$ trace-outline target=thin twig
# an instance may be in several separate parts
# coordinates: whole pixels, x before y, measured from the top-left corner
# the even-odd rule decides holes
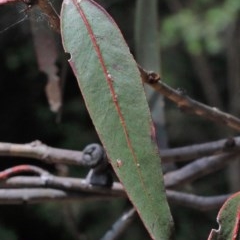
[[[173,89],[161,81],[159,75],[151,72],[146,71],[140,67],[139,67],[142,77],[142,81],[148,84],[167,98],[177,104],[178,107],[185,112],[197,115],[213,121],[217,123],[220,123],[229,127],[235,130],[240,131],[240,119],[230,114],[223,112],[218,109],[214,107],[210,107],[206,105],[196,101],[187,96],[184,92],[180,90],[178,91]]]
[[[43,160],[58,163],[64,163],[85,164],[82,152],[78,151],[74,151],[51,148],[38,142],[34,142],[34,144],[27,144],[23,145],[19,144],[14,144],[0,143],[0,155],[17,156],[25,156],[38,158]],[[165,181],[166,187],[172,187],[176,185],[191,181],[214,170],[219,169],[222,165],[226,163],[225,159],[231,158],[237,155],[236,151],[223,155],[215,156],[208,158],[204,158],[186,166],[179,170],[169,173],[165,175]],[[194,151],[182,148],[183,151],[181,153],[181,149],[172,150],[172,155],[169,154],[169,150],[165,150],[166,155],[165,157],[174,157],[175,159],[180,158],[181,155],[185,157],[188,155],[188,157],[195,152],[195,154],[203,149],[207,151],[211,151],[219,149],[236,149],[232,147],[239,144],[239,138],[235,138],[237,139],[223,140],[217,142],[209,143],[208,147],[204,144],[193,147]],[[48,183],[56,181],[56,177],[52,177],[48,176]],[[164,159],[164,150],[161,153]],[[213,166],[212,170],[208,167]],[[213,164],[219,164],[214,166]]]
[[[22,144],[6,143],[0,142],[0,156],[7,156],[31,158],[38,159],[44,162],[48,163],[52,163],[74,165],[89,166],[89,159],[86,159],[86,156],[83,157],[84,153],[82,151],[70,150],[55,148],[48,146],[44,144],[39,141],[35,141],[27,144]],[[160,154],[163,162],[174,162],[187,161],[213,154],[231,151],[235,151],[240,149],[240,137],[233,138],[223,139],[216,141],[201,144],[197,144],[189,146],[169,149],[164,149],[160,150]]]
[[[77,193],[64,191],[62,190],[46,188],[30,188],[32,189],[26,188],[22,188],[20,189],[0,189],[0,204],[21,204],[25,203],[29,204],[38,203],[42,203],[52,201],[59,201],[80,200],[85,200],[87,201],[92,200],[96,201],[97,200],[108,200],[112,198],[110,196],[106,194],[104,195],[84,193],[79,192]]]
[[[114,240],[118,239],[121,235],[129,226],[132,222],[135,216],[136,216],[136,212],[133,208],[123,214],[112,226],[110,230],[107,231],[105,235],[100,239],[102,240]]]
[[[34,188],[28,189],[22,188],[20,189],[0,189],[0,204],[29,204],[42,203],[52,201],[57,202],[61,201],[86,200],[102,200],[111,199],[107,193],[105,196],[97,194],[85,194],[78,192],[67,191],[49,188]],[[187,207],[203,211],[206,211],[212,209],[219,208],[230,195],[224,195],[209,197],[198,196],[191,194],[183,193],[175,191],[167,190],[166,194],[169,201],[174,204],[178,204]],[[122,192],[124,193],[123,187]]]
[[[95,158],[97,159],[98,155],[102,155],[102,150],[99,144],[90,145],[95,147],[95,151],[92,151],[90,155],[89,150],[86,155],[84,152],[78,151],[61,149],[50,147],[44,144],[39,141],[35,141],[27,144],[20,144],[6,143],[0,142],[0,156],[4,156],[23,157],[38,159],[47,163],[57,163],[86,166],[91,167],[91,165],[96,165],[96,162],[91,162],[91,154]]]
[[[197,196],[197,195],[180,192],[169,190],[168,189],[166,193],[168,199],[170,203],[176,204],[190,208],[197,209],[195,210],[202,211],[206,211],[219,208],[227,199],[231,194],[222,195],[216,196],[207,197],[203,196]]]
[[[234,160],[235,158],[239,156],[239,152],[235,152],[233,153],[224,153],[219,155],[208,157],[202,158],[190,163],[183,167],[178,170],[167,173],[164,177],[165,185],[166,188],[171,188],[184,184],[189,183],[195,180],[208,174],[216,171],[228,164],[229,164],[229,162]]]
[[[42,169],[42,168],[30,165],[20,165],[12,167],[0,172],[0,181],[4,180],[11,177],[13,175],[19,174],[21,173],[25,173],[25,172],[37,174],[41,176],[45,175],[50,175],[50,173]]]
[[[189,146],[176,148],[160,150],[160,154],[163,161],[164,162],[173,162],[188,161],[205,156],[222,153],[225,152],[231,152],[240,150],[240,137],[234,137],[236,138],[232,138],[222,139],[217,141],[209,142],[201,144],[197,144]]]
[[[115,181],[112,188],[105,188],[92,186],[83,179],[79,179],[66,177],[59,177],[51,176],[51,179],[45,179],[45,177],[27,177],[13,177],[8,179],[1,183],[0,187],[5,189],[0,189],[0,204],[12,203],[17,204],[26,202],[29,203],[38,203],[50,201],[75,200],[96,200],[118,198],[126,198],[127,196],[121,184]],[[196,209],[203,211],[219,207],[226,199],[229,195],[216,196],[212,197],[207,197],[197,196],[192,194],[182,193],[170,190],[166,190],[168,200],[172,203]]]
[[[100,196],[108,195],[110,197],[125,197],[126,195],[121,184],[116,182],[115,182],[111,188],[102,187],[94,186],[90,184],[85,179],[65,177],[59,177],[52,175],[44,175],[46,176],[37,177],[19,176],[10,178],[0,183],[0,188],[52,188],[61,190],[68,191],[80,192],[86,194],[97,194]]]

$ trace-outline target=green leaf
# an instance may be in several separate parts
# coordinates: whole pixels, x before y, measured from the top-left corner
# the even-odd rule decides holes
[[[218,230],[212,229],[212,230],[209,236],[208,240],[239,240],[240,238],[239,227],[240,229],[240,192],[238,192],[230,197],[224,204],[220,210],[217,217],[217,221],[219,224],[219,228]]]
[[[172,219],[166,199],[159,154],[154,137],[153,125],[137,65],[132,56],[125,42],[119,29],[111,17],[98,5],[94,1],[88,0],[64,0],[61,15],[61,27],[62,35],[65,51],[71,54],[70,64],[76,76],[90,115],[111,163],[116,173],[123,185],[130,199],[137,210],[152,238],[166,240],[170,239],[172,226]]]

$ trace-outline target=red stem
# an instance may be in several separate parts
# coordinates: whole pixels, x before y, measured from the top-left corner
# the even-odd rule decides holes
[[[21,173],[27,172],[34,173],[38,175],[48,174],[47,173],[47,172],[38,167],[29,165],[18,165],[20,166],[16,166],[12,167],[0,172],[0,180],[4,180],[11,177],[13,175],[15,175]]]

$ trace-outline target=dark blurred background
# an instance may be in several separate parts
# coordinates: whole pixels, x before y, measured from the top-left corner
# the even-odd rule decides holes
[[[240,79],[240,1],[233,0],[211,1],[203,0],[189,1],[173,0],[158,1],[158,23],[159,29],[157,40],[160,47],[159,52],[162,78],[164,82],[175,88],[182,88],[194,99],[239,116],[240,108],[238,103]],[[9,6],[11,7],[0,6],[0,142],[26,143],[37,139],[48,145],[61,148],[82,150],[86,145],[95,142],[99,142],[97,135],[87,112],[76,82],[70,69],[67,71],[63,95],[63,106],[59,114],[55,114],[50,111],[44,90],[47,80],[45,75],[38,70],[29,20],[25,20],[13,27],[5,29],[12,24],[24,18],[22,7]],[[0,205],[0,240],[44,240],[56,239],[60,240],[83,239],[99,239],[124,210],[131,208],[128,200],[116,200],[112,201],[92,202],[55,203],[32,205]],[[172,103],[165,100],[165,131],[168,147],[184,146],[234,136],[234,132],[225,127],[200,118],[183,113]],[[176,239],[182,240],[189,239],[206,239],[212,227],[217,227],[216,220],[217,211],[201,212],[177,206],[171,206],[176,228]],[[184,189],[190,192],[203,195],[216,195],[238,190],[238,177],[239,167],[236,162],[233,168],[223,170],[196,182]],[[134,33],[135,29],[136,0],[99,0],[119,25],[134,56],[136,52]],[[125,240],[133,240],[150,239],[140,221],[136,220],[121,238]],[[46,165],[31,159],[18,159],[1,157],[0,170],[22,163],[31,163],[45,168],[52,172],[57,173],[55,165]],[[86,170],[75,166],[68,169],[69,175],[77,177],[85,177]],[[60,39],[56,35],[57,42],[62,57]],[[235,176],[237,180],[229,179],[229,171],[231,176]],[[41,17],[37,24],[42,24]],[[59,66],[63,64],[61,58]]]

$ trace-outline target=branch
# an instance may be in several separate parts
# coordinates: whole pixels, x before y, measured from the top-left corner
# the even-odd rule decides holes
[[[19,157],[32,158],[40,160],[47,163],[51,163],[87,166],[91,167],[96,163],[96,159],[103,154],[101,146],[97,144],[91,144],[86,147],[83,151],[69,150],[62,149],[50,147],[44,144],[39,141],[35,141],[27,144],[22,144],[6,143],[0,142],[0,156],[8,156]],[[202,157],[208,155],[224,152],[231,151],[235,151],[240,149],[240,136],[235,138],[231,138],[200,144],[183,147],[168,149],[164,149],[160,150],[160,154],[163,162],[172,162],[187,161]],[[89,147],[94,150],[90,151],[89,152]]]
[[[0,183],[0,188],[52,188],[65,191],[78,192],[91,195],[98,194],[99,196],[103,196],[107,195],[109,197],[125,197],[126,195],[121,184],[117,182],[113,183],[113,186],[110,188],[94,186],[84,179],[65,177],[58,177],[51,175],[47,175],[39,177],[31,177],[23,176],[13,177],[6,180]]]
[[[61,190],[47,188],[41,189],[43,188],[32,188],[30,189],[26,188],[23,188],[19,189],[0,189],[0,204],[23,204],[43,203],[51,201],[82,200],[102,200],[111,199],[111,197],[110,196],[106,194],[104,195],[84,193],[79,192],[77,193],[69,192]]]
[[[80,179],[63,177],[56,177],[52,175],[43,175],[39,177],[13,177],[5,180],[0,183],[0,204],[33,203],[39,203],[51,201],[74,200],[99,200],[116,198],[121,197],[126,197],[125,191],[120,183],[114,183],[112,188],[108,188],[93,186],[84,179]]]
[[[0,180],[3,180],[8,178],[12,175],[18,174],[21,173],[28,172],[40,175],[41,176],[48,175],[50,174],[46,171],[38,167],[30,165],[18,165],[20,166],[16,166],[12,167],[0,172]]]
[[[191,160],[205,156],[208,156],[214,154],[220,153],[240,150],[240,136],[235,138],[222,139],[220,140],[201,144],[197,144],[189,146],[176,148],[160,150],[160,154],[163,161],[164,162],[174,162],[187,161]]]
[[[39,159],[49,162],[74,164],[87,165],[89,166],[89,160],[96,159],[103,154],[102,149],[99,145],[91,144],[86,147],[83,152],[59,149],[49,147],[37,141],[30,144],[26,144],[22,145],[20,144],[0,143],[0,155],[33,157]],[[171,172],[165,175],[165,181],[166,187],[172,187],[177,185],[186,183],[220,168],[227,163],[224,159],[233,158],[239,153],[235,151],[233,152],[211,157],[203,158],[198,160],[193,163],[186,166],[179,170]],[[240,143],[240,137],[233,139],[227,139],[209,143],[196,145],[189,147],[178,148],[170,150],[165,150],[161,151],[162,158],[167,161],[185,160],[190,160],[190,158],[209,153],[214,153],[230,149],[238,150]],[[48,183],[54,183],[57,177],[48,176]],[[92,166],[96,165],[96,161],[92,161]]]
[[[0,204],[6,204],[39,203],[51,201],[76,200],[99,200],[117,198],[127,198],[126,194],[121,184],[115,181],[112,188],[108,188],[92,186],[84,179],[80,179],[64,177],[45,176],[43,177],[12,177],[0,183],[0,187],[6,189],[0,189]],[[207,197],[197,196],[192,194],[182,193],[170,190],[166,190],[168,200],[172,203],[196,209],[203,211],[219,207],[226,199],[229,195],[216,196],[212,197]]]
[[[178,91],[173,89],[161,81],[160,80],[160,76],[155,73],[147,72],[143,69],[139,67],[141,74],[142,80],[146,83],[153,87],[155,90],[159,92],[167,98],[177,104],[178,107],[185,112],[197,115],[221,124],[226,125],[231,128],[235,130],[240,131],[240,119],[230,114],[225,113],[214,107],[210,107],[206,105],[196,101],[187,96],[184,92],[180,90]]]
[[[170,203],[178,204],[186,207],[191,208],[202,211],[206,211],[218,208],[220,208],[227,199],[231,194],[222,195],[209,197],[193,195],[193,194],[184,193],[170,190],[167,190],[167,197]]]
[[[239,157],[239,152],[235,152],[233,153],[225,153],[215,156],[207,157],[199,159],[185,166],[178,170],[167,173],[164,177],[165,185],[166,188],[171,188],[184,184],[189,183],[195,180],[208,174],[216,171],[223,167],[231,161],[232,161],[237,157]]]
[[[40,188],[36,188],[28,189],[22,188],[24,189],[0,189],[0,204],[29,204],[42,203],[51,201],[55,201],[92,200],[103,200],[110,199],[109,195],[96,195],[98,194],[93,195],[85,194],[77,192],[66,191],[48,188],[44,189]],[[182,193],[175,191],[167,190],[166,194],[169,201],[174,204],[178,204],[187,207],[199,210],[204,211],[212,209],[219,208],[230,195],[224,195],[209,197],[197,196],[192,194]],[[129,215],[133,214],[133,212],[129,212]],[[123,187],[121,192],[124,192]]]
[[[107,232],[100,240],[114,240],[120,237],[120,236],[132,222],[135,216],[136,216],[136,212],[133,208],[123,214],[112,226],[110,230],[108,231]]]
[[[24,157],[38,159],[47,163],[58,163],[76,165],[86,166],[91,167],[97,164],[98,160],[103,155],[103,150],[101,146],[97,144],[91,144],[86,147],[83,151],[84,152],[78,151],[61,149],[50,147],[44,144],[39,141],[35,141],[27,144],[20,144],[4,143],[0,142],[0,156],[5,156]]]

